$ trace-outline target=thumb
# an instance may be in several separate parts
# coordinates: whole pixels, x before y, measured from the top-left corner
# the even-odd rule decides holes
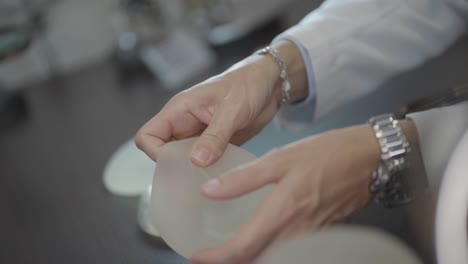
[[[192,150],[191,157],[193,163],[198,166],[205,167],[210,165],[217,161],[221,157],[225,150],[230,140],[236,129],[233,120],[230,120],[229,115],[215,114],[212,119],[210,123],[195,143]]]

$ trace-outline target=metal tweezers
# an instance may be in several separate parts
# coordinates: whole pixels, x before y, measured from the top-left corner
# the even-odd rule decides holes
[[[416,101],[403,106],[400,109],[399,116],[404,117],[408,114],[416,112],[424,111],[429,109],[447,106],[456,104],[466,100],[468,100],[468,83],[461,85],[451,89],[447,92],[446,92],[425,98]]]

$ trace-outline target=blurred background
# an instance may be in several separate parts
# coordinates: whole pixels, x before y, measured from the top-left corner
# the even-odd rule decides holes
[[[160,243],[145,236],[138,231],[135,215],[138,199],[110,195],[104,188],[101,180],[104,166],[114,151],[125,142],[175,94],[208,77],[218,73],[271,41],[273,37],[297,22],[322,2],[316,0],[37,0],[0,0],[0,210],[0,263],[187,263]],[[391,80],[375,93],[334,112],[326,119],[302,132],[283,131],[271,125],[244,146],[258,156],[272,148],[324,130],[358,123],[377,113],[396,110],[402,104],[420,96],[467,81],[468,39],[464,38],[441,56],[412,71]],[[407,220],[401,211],[386,211],[371,207],[354,218],[353,222],[378,226],[405,240],[408,244],[412,242]]]
[[[308,1],[287,1],[277,0],[265,2],[261,1],[229,0],[177,0],[173,1],[151,0],[85,0],[81,1],[49,0],[4,0],[0,7],[2,28],[2,32],[21,33],[26,36],[3,36],[2,42],[14,46],[14,41],[21,42],[20,38],[28,38],[29,48],[20,56],[3,63],[0,69],[0,78],[6,87],[16,87],[51,78],[58,74],[65,74],[105,60],[116,55],[121,67],[130,67],[142,64],[170,88],[179,88],[192,77],[199,75],[201,71],[220,59],[221,55],[212,49],[241,39],[250,33],[277,20],[277,25],[268,29],[270,37],[284,28],[295,23],[316,5],[308,3],[306,8],[301,8],[303,3]],[[192,67],[190,76],[182,69],[176,70],[182,65],[177,65],[178,59],[177,55],[184,58],[184,62],[200,60],[206,67]],[[194,58],[185,58],[183,52],[190,53]],[[180,76],[178,78],[163,76],[167,74]],[[250,52],[245,48],[237,47],[245,52]],[[264,36],[263,42],[269,38]],[[264,43],[256,41],[256,45]]]

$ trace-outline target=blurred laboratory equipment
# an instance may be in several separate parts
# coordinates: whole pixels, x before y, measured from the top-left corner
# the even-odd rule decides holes
[[[29,46],[32,40],[32,34],[26,29],[18,27],[11,26],[1,26],[0,31],[0,61],[4,61],[9,58],[19,55],[26,50]]]
[[[32,40],[31,34],[26,30],[20,27],[5,25],[0,25],[0,64],[7,60],[18,56],[26,50]],[[8,90],[0,84],[0,127],[5,126],[15,120],[19,113],[23,113],[25,108],[24,100],[20,93]]]
[[[190,12],[191,24],[201,32],[203,32],[210,43],[214,45],[222,45],[240,38],[246,35],[258,27],[267,23],[282,13],[285,7],[292,3],[290,1],[278,0],[199,0],[186,0]]]
[[[47,39],[40,37],[45,32],[47,25],[47,14],[50,7],[58,0],[7,0],[0,3],[0,29],[4,35],[2,39],[2,46],[3,50],[14,49],[13,46],[16,46],[16,50],[15,54],[26,52],[26,48],[29,48],[33,44],[40,43],[42,50],[42,54],[49,70],[53,72],[53,53]]]
[[[4,84],[9,90],[18,89],[32,83],[40,82],[54,77],[72,72],[82,68],[87,65],[98,63],[110,57],[115,46],[116,38],[110,20],[113,11],[109,7],[104,0],[8,0],[5,2],[0,0],[0,7],[6,3],[15,3],[19,10],[27,15],[18,17],[27,17],[23,20],[28,21],[29,28],[33,35],[33,40],[27,50],[22,54],[0,65],[0,83]],[[0,20],[4,20],[3,14]]]
[[[151,198],[152,222],[165,242],[178,253],[187,258],[199,250],[221,244],[233,237],[235,233],[239,231],[240,227],[250,219],[265,197],[269,187],[264,188],[231,200],[210,200],[201,193],[201,186],[206,182],[220,176],[228,170],[257,159],[254,155],[236,146],[230,144],[221,158],[211,166],[202,169],[192,164],[190,156],[191,150],[196,138],[184,139],[186,140],[174,141],[166,144],[158,155],[158,163],[154,175]]]
[[[180,1],[131,0],[124,0],[120,2],[120,8],[125,11],[114,17],[113,22],[115,28],[122,30],[118,37],[117,59],[123,70],[130,72],[143,66],[153,74],[160,82],[164,88],[169,89],[180,88],[211,68],[215,62],[215,57],[214,53],[203,39],[187,25],[183,23],[182,16],[183,9]]]
[[[0,65],[0,82],[8,85],[9,89],[16,88],[29,83],[45,80],[53,76],[69,73],[88,65],[105,60],[115,53],[120,66],[124,73],[131,73],[144,67],[158,79],[165,89],[182,88],[195,80],[200,80],[200,76],[209,71],[218,61],[212,47],[230,43],[243,37],[281,15],[287,2],[282,0],[267,1],[263,0],[248,1],[242,0],[176,0],[172,1],[154,0],[4,0],[0,6],[8,6],[4,12],[10,14],[13,6],[27,15],[16,19],[29,21],[34,37],[29,49],[21,56]],[[4,20],[6,16],[2,15],[0,21]],[[21,68],[21,72],[16,71]]]
[[[222,45],[240,38],[282,14],[286,6],[291,5],[290,1],[278,0],[178,0],[171,1],[156,0],[120,0],[120,5],[127,17],[128,22],[132,25],[132,30],[143,39],[156,38],[160,37],[169,31],[176,30],[177,27],[186,27],[193,31],[213,45]],[[115,20],[114,23],[122,23],[122,18]]]
[[[14,1],[10,0],[0,3],[0,64],[4,63],[24,53],[29,47],[33,39],[33,31],[31,25],[31,21],[33,16],[31,12],[28,12],[26,4],[24,1]],[[25,113],[25,101],[20,93],[11,91],[5,88],[7,86],[0,84],[0,128],[7,126],[15,122],[20,115]]]
[[[281,0],[270,1],[260,0],[251,1],[237,0],[177,0],[173,1],[151,0],[121,0],[120,5],[124,15],[117,11],[118,16],[113,19],[115,28],[126,29],[119,33],[118,42],[117,58],[124,70],[132,70],[142,65],[155,75],[164,87],[169,89],[178,88],[206,72],[215,64],[216,58],[210,45],[223,45],[243,37],[260,26],[270,21],[279,15],[286,2]]]
[[[172,33],[164,40],[157,45],[149,45],[141,49],[141,59],[150,71],[156,75],[162,86],[169,89],[174,88],[183,88],[183,85],[186,84],[209,71],[215,63],[215,56],[213,51],[195,35],[189,31],[184,31],[180,30]]]

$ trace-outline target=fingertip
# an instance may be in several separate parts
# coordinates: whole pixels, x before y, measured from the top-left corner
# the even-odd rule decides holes
[[[203,184],[202,189],[203,192],[205,196],[209,197],[215,197],[217,193],[218,193],[221,186],[221,182],[219,178],[214,178]]]
[[[224,200],[236,198],[238,196],[244,191],[239,189],[237,184],[230,179],[232,176],[232,172],[228,172],[228,173],[212,179],[204,183],[201,188],[202,192],[205,197],[214,200]]]
[[[211,150],[207,147],[199,144],[195,144],[192,150],[191,155],[191,159],[194,164],[200,167],[206,167],[212,164],[214,156],[212,150]]]
[[[215,263],[213,259],[213,255],[212,253],[213,249],[204,249],[202,250],[197,252],[193,254],[190,258],[191,263],[194,264],[202,264]]]
[[[222,130],[216,129],[213,125],[207,128],[196,141],[192,150],[192,162],[197,165],[201,167],[206,167],[214,163],[221,157],[229,143],[229,140],[232,134]]]
[[[256,162],[255,162],[236,168],[235,168],[223,174],[215,180],[211,180],[205,183],[202,187],[202,191],[205,197],[212,199],[219,200],[235,199],[242,196],[257,190],[273,182],[278,178],[277,174],[267,167],[262,166]]]
[[[138,149],[143,150],[144,135],[143,133],[139,131],[135,136],[134,138],[134,142]]]
[[[134,139],[135,145],[146,154],[150,158],[154,161],[157,161],[157,157],[159,152],[161,148],[164,144],[165,143],[161,140],[146,134],[142,133],[137,133],[137,134]]]
[[[204,249],[200,251],[196,252],[190,257],[190,261],[195,264],[216,264],[221,263],[226,264],[243,263],[245,262],[239,262],[239,257],[234,254],[235,250],[230,244],[229,242],[224,244],[216,247]]]
[[[209,146],[209,144],[202,143],[196,142],[192,150],[191,155],[191,160],[194,165],[201,167],[207,167],[213,164],[220,159],[224,152],[225,148],[221,149],[220,149],[216,147]]]

